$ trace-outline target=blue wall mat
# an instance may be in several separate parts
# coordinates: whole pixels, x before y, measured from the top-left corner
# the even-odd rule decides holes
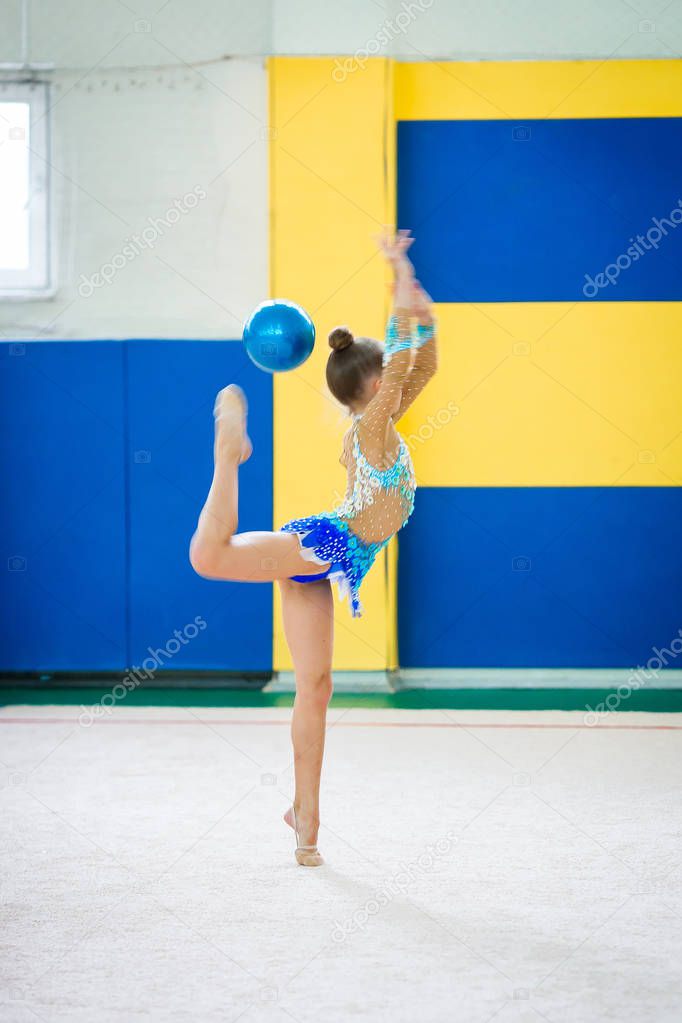
[[[125,610],[125,581],[123,379],[122,343],[114,342],[30,342],[0,345],[2,444],[0,460],[4,492],[0,523],[2,554],[0,569],[3,610],[0,625],[0,671],[115,670],[126,665]]]
[[[638,119],[575,119],[511,121],[405,121],[398,124],[398,225],[413,229],[417,240],[411,252],[421,280],[437,302],[582,301],[682,300],[682,226],[666,225],[656,248],[645,249],[657,238],[653,218],[666,219],[682,197],[679,170],[682,160],[682,118],[646,118]],[[619,273],[615,283],[583,293],[586,274],[593,278],[626,251],[638,234],[645,236],[651,228],[655,232],[641,247],[642,255]]]
[[[128,343],[130,514],[130,614],[131,662],[137,666],[150,656],[149,648],[162,651],[171,640],[171,654],[179,644],[180,648],[171,658],[162,653],[160,660],[170,669],[270,670],[272,662],[272,586],[207,581],[197,577],[188,562],[188,545],[211,481],[213,437],[213,403],[218,389],[232,381],[244,387],[250,402],[249,430],[254,446],[253,458],[240,469],[240,530],[272,529],[272,377],[252,366],[239,342],[140,340]],[[200,615],[208,627],[186,644],[174,637]]]
[[[398,587],[400,662],[404,667],[635,667],[652,657],[652,648],[668,645],[682,625],[682,549],[680,542],[682,491],[674,487],[649,487],[579,488],[420,488],[415,513],[400,537]]]

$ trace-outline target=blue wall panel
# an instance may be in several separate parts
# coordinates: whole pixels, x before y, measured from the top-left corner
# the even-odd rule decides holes
[[[115,670],[126,665],[123,346],[118,342],[29,342],[0,345],[2,451],[0,457],[3,491],[0,531],[2,558],[0,574],[3,612],[0,621],[0,671]]]
[[[217,390],[232,381],[244,387],[250,402],[249,431],[254,444],[254,457],[240,469],[240,530],[272,528],[272,378],[251,365],[240,343],[230,342],[137,341],[128,343],[130,514],[130,628],[132,664],[140,665],[153,649],[163,649],[171,640],[171,652],[178,644],[173,635],[200,616],[208,626],[172,656],[160,658],[171,669],[206,669],[269,671],[272,663],[272,586],[206,581],[195,575],[188,561],[188,545],[212,477],[213,422],[212,411]]]
[[[400,536],[398,589],[400,662],[403,667],[635,667],[652,657],[652,648],[668,645],[682,625],[682,548],[680,538],[682,491],[674,487],[573,488],[420,488],[413,517]]]
[[[682,118],[664,118],[531,120],[520,124],[508,121],[405,121],[398,124],[398,223],[413,230],[417,239],[411,251],[421,280],[437,302],[499,302],[599,300],[682,300],[682,228],[670,222],[657,229],[653,218],[663,221],[676,208],[681,217],[679,169],[682,162]],[[586,274],[593,277],[627,251],[638,235],[646,236],[641,255],[618,275],[615,283],[583,294]]]

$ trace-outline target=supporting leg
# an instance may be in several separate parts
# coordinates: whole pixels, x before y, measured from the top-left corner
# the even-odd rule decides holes
[[[295,789],[294,807],[301,845],[316,846],[319,824],[319,788],[324,749],[327,708],[332,691],[333,601],[329,580],[303,584],[287,580],[280,583],[285,634],[295,667],[296,687],[291,732],[294,751]],[[293,826],[290,813],[284,818]]]

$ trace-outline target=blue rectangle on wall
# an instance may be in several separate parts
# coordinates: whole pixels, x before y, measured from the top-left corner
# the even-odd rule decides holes
[[[682,599],[681,489],[674,487],[569,488],[420,488],[413,517],[399,536],[399,658],[403,667],[564,668],[631,668],[649,661],[655,648],[669,647],[671,640],[680,636]]]
[[[239,383],[247,393],[250,408],[249,428],[255,454],[240,470],[240,530],[272,529],[272,377],[254,368],[237,342],[139,340],[128,343],[129,422],[128,465],[130,476],[130,632],[132,664],[141,665],[156,652],[163,667],[170,669],[205,669],[260,672],[272,669],[272,585],[207,581],[196,576],[188,561],[188,546],[211,481],[213,462],[213,405],[217,391],[231,381]],[[206,625],[195,636],[196,618]]]
[[[2,569],[0,573],[3,613],[0,620],[0,670],[11,672],[121,670],[126,664],[124,429],[123,345],[119,342],[49,342],[28,341],[0,345],[2,451],[0,457],[3,491],[0,531],[2,542]]]
[[[678,170],[682,162],[682,118],[663,118],[451,121],[403,121],[398,124],[398,223],[413,230],[417,240],[411,252],[420,278],[436,302],[611,301],[682,301],[682,187]]]

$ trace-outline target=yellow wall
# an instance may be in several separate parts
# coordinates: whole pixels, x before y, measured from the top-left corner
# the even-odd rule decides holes
[[[401,432],[408,438],[419,484],[433,486],[660,486],[682,484],[682,405],[679,382],[682,376],[682,303],[582,303],[446,304],[438,306],[442,355],[439,372],[401,423]]]
[[[376,60],[337,83],[332,76],[336,63],[332,58],[272,58],[269,68],[270,106],[271,296],[291,298],[304,306],[314,318],[318,333],[314,355],[296,371],[274,376],[274,510],[275,528],[288,519],[330,509],[345,489],[345,475],[338,461],[347,420],[326,389],[324,373],[328,353],[327,334],[334,325],[346,323],[357,333],[382,337],[388,302],[385,272],[372,237],[393,217],[395,173],[392,109],[392,67],[388,61]],[[389,557],[385,553],[362,585],[363,618],[353,621],[347,606],[336,606],[335,668],[382,670],[390,663],[393,638],[394,588],[388,574]],[[290,668],[276,592],[274,656],[275,669]]]
[[[395,65],[395,115],[397,120],[447,119],[499,119],[631,117],[682,116],[682,60],[607,60],[600,61],[466,62],[416,62]]]
[[[578,302],[574,303],[492,303],[439,305],[442,362],[439,374],[402,423],[403,432],[411,437],[418,482],[430,486],[542,486],[675,485],[682,482],[682,404],[677,383],[682,375],[682,303]],[[395,66],[395,119],[509,119],[682,116],[682,61],[623,61],[412,63]],[[459,410],[444,427],[432,431],[428,420],[453,402]]]
[[[356,331],[381,337],[388,304],[385,276],[371,236],[394,218],[396,119],[528,118],[682,116],[682,61],[414,63],[398,64],[376,58],[337,83],[334,59],[275,58],[270,61],[271,165],[271,295],[292,298],[310,310],[319,332],[312,358],[296,372],[277,375],[274,383],[275,523],[329,508],[344,485],[344,473],[337,460],[346,421],[325,387],[326,336],[331,326],[346,322]],[[675,383],[682,369],[682,306],[678,303],[500,303],[440,305],[442,368],[401,426],[412,448],[419,484],[432,486],[673,485],[682,482],[682,408]],[[336,668],[377,670],[395,665],[395,552],[394,548],[362,584],[365,618],[353,622],[346,607],[337,608]],[[290,668],[277,605],[274,667]]]

